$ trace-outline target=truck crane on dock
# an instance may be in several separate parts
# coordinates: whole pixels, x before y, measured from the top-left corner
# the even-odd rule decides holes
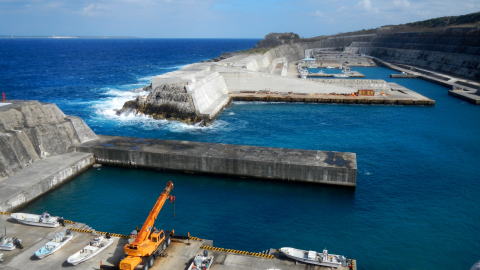
[[[119,265],[119,270],[134,270],[138,265],[143,265],[143,270],[148,270],[153,265],[155,258],[161,254],[167,247],[170,243],[171,232],[167,235],[163,230],[158,230],[154,227],[155,221],[164,205],[167,199],[172,200],[173,196],[169,195],[173,188],[173,182],[169,181],[163,191],[158,198],[155,204],[151,210],[141,229],[138,232],[134,241],[124,246],[124,250],[126,257],[122,259]]]

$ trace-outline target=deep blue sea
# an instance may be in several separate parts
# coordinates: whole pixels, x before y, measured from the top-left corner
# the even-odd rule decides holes
[[[175,182],[175,218],[171,204],[164,209],[158,221],[161,227],[213,240],[216,246],[253,251],[290,246],[306,249],[321,250],[326,247],[332,252],[356,258],[360,269],[467,269],[480,258],[480,169],[479,165],[480,141],[480,108],[447,95],[447,88],[418,79],[391,79],[387,76],[394,71],[383,68],[353,68],[368,77],[397,82],[437,101],[436,105],[429,107],[316,104],[256,103],[237,102],[233,104],[209,127],[190,126],[176,122],[152,120],[144,117],[127,116],[117,117],[113,111],[137,94],[127,91],[147,85],[151,76],[177,69],[183,65],[217,56],[221,53],[251,47],[257,40],[185,40],[145,39],[105,40],[0,39],[0,90],[6,92],[9,98],[38,100],[57,103],[66,113],[82,117],[99,134],[117,135],[296,148],[356,152],[358,160],[358,185],[355,190],[342,188],[222,177],[203,176],[105,167],[91,170],[27,206],[23,211],[38,212],[46,210],[73,220],[87,223],[99,230],[127,233],[142,222],[169,178]]]

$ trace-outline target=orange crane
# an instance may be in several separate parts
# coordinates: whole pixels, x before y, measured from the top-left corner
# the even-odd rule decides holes
[[[138,233],[134,241],[124,246],[124,250],[126,257],[120,261],[119,269],[124,270],[134,270],[139,265],[144,264],[142,269],[146,270],[153,265],[156,256],[160,255],[170,243],[170,234],[168,235],[162,230],[157,230],[154,226],[155,220],[163,207],[167,199],[175,198],[169,194],[173,189],[173,182],[169,181],[153,207],[150,212],[142,227]]]

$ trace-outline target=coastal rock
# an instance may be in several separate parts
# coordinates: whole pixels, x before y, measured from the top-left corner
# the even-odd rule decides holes
[[[285,44],[291,44],[299,40],[300,38],[299,34],[294,33],[290,32],[288,33],[270,33],[266,35],[264,39],[260,41],[256,44],[256,48],[269,48],[274,47]]]
[[[187,91],[187,81],[178,81],[176,82],[167,82],[158,86],[153,89],[151,85],[143,89],[151,92],[146,96],[140,96],[133,100],[126,102],[118,114],[127,113],[141,113],[151,116],[155,119],[162,119],[177,120],[189,123],[195,123],[204,120],[196,114],[195,107],[193,103],[192,97]]]
[[[0,106],[0,179],[7,177],[38,160],[72,151],[73,147],[87,141],[96,139],[94,132],[78,117],[64,115],[62,111],[54,104],[42,103],[35,101],[12,101],[11,104]]]

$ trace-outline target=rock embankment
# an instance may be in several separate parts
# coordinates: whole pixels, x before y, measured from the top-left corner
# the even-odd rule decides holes
[[[201,117],[196,114],[195,108],[192,97],[191,95],[187,93],[187,82],[185,81],[169,82],[167,81],[153,88],[152,84],[144,89],[150,93],[146,96],[140,96],[133,100],[126,102],[118,114],[127,113],[140,113],[152,116],[155,119],[159,119],[180,120],[189,123],[193,123],[201,121]]]
[[[0,106],[0,180],[10,176],[33,163],[33,162],[72,151],[74,147],[84,142],[96,139],[96,136],[90,128],[80,118],[72,116],[66,116],[55,104],[42,103],[35,101],[14,101],[9,104]]]

